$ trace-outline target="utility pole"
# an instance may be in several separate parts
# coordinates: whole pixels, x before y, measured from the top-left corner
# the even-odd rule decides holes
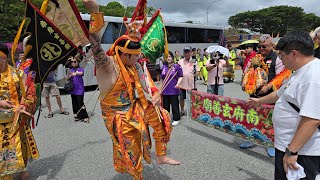
[[[213,3],[221,1],[222,0],[216,0],[214,1],[213,1],[208,5],[207,10],[207,25],[208,23],[208,16],[209,12],[208,14],[209,8]]]

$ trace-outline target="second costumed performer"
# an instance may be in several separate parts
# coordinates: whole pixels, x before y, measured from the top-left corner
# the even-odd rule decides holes
[[[148,101],[143,91],[148,92],[146,80],[152,78],[146,78],[145,74],[142,67],[137,61],[141,51],[139,27],[139,22],[135,21],[127,25],[129,30],[128,35],[124,35],[118,38],[106,54],[101,47],[101,39],[99,31],[104,26],[104,19],[103,14],[99,12],[99,6],[95,0],[82,0],[88,11],[91,12],[90,33],[89,37],[97,70],[97,78],[100,91],[100,99],[103,119],[113,141],[114,169],[119,172],[129,173],[135,179],[143,179],[142,174],[142,156],[146,162],[151,163],[150,148],[151,150],[151,141],[148,126],[150,125],[154,129],[153,136],[155,140],[156,158],[157,164],[164,164],[179,165],[179,162],[166,156],[167,144],[170,138],[171,129],[169,113],[160,107],[160,96],[152,96],[152,102]],[[154,83],[151,79],[149,83],[151,85],[152,95],[156,94],[158,90],[154,85]],[[162,120],[156,112],[156,108],[161,112]],[[136,90],[139,98],[135,94]]]

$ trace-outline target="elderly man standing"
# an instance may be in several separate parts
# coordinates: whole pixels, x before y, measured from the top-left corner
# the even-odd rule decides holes
[[[180,113],[182,117],[185,113],[184,112],[184,108],[186,96],[186,90],[190,90],[195,88],[194,83],[195,85],[195,81],[194,77],[198,74],[199,74],[200,69],[196,61],[197,60],[192,59],[192,55],[191,57],[192,51],[192,47],[190,46],[186,46],[183,51],[184,57],[177,63],[182,67],[183,73],[183,78],[182,76],[181,81],[178,82],[177,87],[181,88],[180,101],[180,106],[181,110]]]
[[[268,84],[262,87],[262,88],[259,93],[262,97],[262,95],[266,95],[277,89],[281,86],[281,83],[275,84],[273,84],[275,78],[280,78],[279,82],[282,82],[284,78],[289,78],[286,76],[278,76],[281,72],[285,70],[284,66],[281,60],[273,49],[272,37],[268,34],[262,35],[259,40],[258,49],[258,50],[263,57],[264,58],[264,62],[267,64],[268,68]]]
[[[290,78],[279,90],[275,91],[268,95],[260,98],[250,98],[247,103],[250,105],[259,106],[262,104],[269,104],[276,103],[274,109],[272,118],[275,132],[275,146],[276,150],[275,157],[275,180],[281,180],[286,179],[286,174],[290,170],[298,170],[302,166],[306,175],[305,179],[314,180],[319,172],[320,162],[320,130],[318,129],[320,124],[320,113],[318,103],[320,100],[320,84],[319,80],[320,76],[319,67],[320,69],[320,63],[319,59],[314,57],[313,51],[314,45],[312,40],[308,33],[302,31],[296,30],[285,35],[279,42],[276,48],[280,53],[280,57],[285,67],[290,70],[295,71]]]
[[[259,97],[265,96],[280,88],[285,79],[288,79],[291,74],[291,71],[285,68],[281,60],[276,53],[273,48],[272,38],[269,34],[265,34],[260,37],[258,47],[259,52],[263,57],[264,62],[267,64],[268,68],[268,83],[262,87],[258,94],[258,98]],[[241,144],[240,147],[245,149],[253,146],[253,143],[249,142],[244,142],[246,143]],[[269,156],[274,157],[275,155],[275,151],[273,147],[269,147],[267,150]]]

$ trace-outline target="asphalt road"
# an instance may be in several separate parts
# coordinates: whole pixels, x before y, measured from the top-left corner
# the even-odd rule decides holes
[[[48,113],[46,107],[43,107],[43,112],[39,124],[33,132],[37,143],[40,154],[40,158],[28,165],[28,170],[31,174],[29,180],[37,179],[41,180],[52,179],[56,179],[67,180],[71,179],[92,180],[119,180],[132,179],[129,175],[118,173],[113,169],[112,147],[112,143],[108,132],[101,117],[101,111],[99,102],[94,110],[94,108],[99,92],[90,91],[85,93],[85,100],[88,112],[91,117],[90,123],[76,122],[73,119],[70,95],[62,95],[63,105],[71,115],[60,115],[55,99],[51,99],[54,113],[53,118],[44,118]],[[184,116],[180,124],[174,128],[168,147],[168,156],[172,157],[183,162],[180,166],[156,165],[153,161],[150,165],[144,162],[144,168],[143,173],[146,180],[245,180],[273,179],[273,159],[268,157],[266,151],[266,147],[258,146],[252,149],[246,150],[239,149],[239,144],[244,141],[230,135],[205,126],[188,119]],[[240,85],[240,73],[238,70],[235,82],[225,84],[225,96],[235,97],[241,99],[245,99],[249,96],[242,92]],[[197,82],[199,91],[206,91],[206,86],[200,81]],[[154,146],[152,150],[154,161]]]

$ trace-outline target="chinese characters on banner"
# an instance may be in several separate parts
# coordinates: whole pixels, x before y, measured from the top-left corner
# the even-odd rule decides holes
[[[274,138],[274,133],[272,123],[272,115],[273,107],[269,106],[264,107],[257,109],[246,106],[245,101],[231,98],[227,97],[218,96],[214,95],[196,91],[191,91],[191,109],[192,119],[200,122],[204,124],[226,132],[234,134],[239,137],[244,139],[249,140],[255,143],[262,144],[266,146],[272,146]]]
[[[27,41],[26,46],[33,48],[26,54],[26,58],[32,59],[32,62],[30,66],[30,71],[36,71],[35,83],[43,83],[46,79],[50,71],[54,71],[59,64],[66,64],[68,57],[76,55],[78,51],[77,47],[67,38],[65,36],[51,21],[34,6],[31,2],[27,1],[27,5],[25,17],[31,20],[25,30],[27,34],[31,35],[29,40]]]

